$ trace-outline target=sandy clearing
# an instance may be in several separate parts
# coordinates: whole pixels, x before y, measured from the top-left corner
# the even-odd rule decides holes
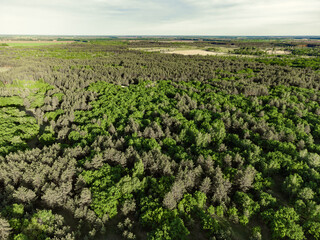
[[[266,53],[268,54],[283,55],[287,55],[291,53],[290,51],[278,50],[267,50]]]
[[[244,55],[234,54],[227,52],[219,52],[207,51],[203,49],[190,49],[168,48],[129,48],[129,50],[138,50],[148,52],[155,52],[167,54],[174,54],[189,55],[193,55],[210,56],[208,55],[215,56],[225,56],[244,57],[255,58],[258,56],[250,55]]]
[[[209,55],[215,55],[213,56],[221,55],[219,56],[224,55],[226,55],[226,53],[218,52],[210,52],[205,50],[199,49],[192,49],[188,50],[180,50],[168,51],[164,53],[169,53],[173,54],[173,53],[177,54],[188,55],[204,55],[202,56]]]
[[[218,56],[216,55],[224,56],[231,55],[225,52],[216,52],[208,51],[201,49],[188,49],[170,48],[132,48],[129,50],[140,50],[150,52],[157,52],[171,54],[191,55],[213,55]]]
[[[242,57],[252,58],[256,58],[259,56],[251,55],[242,55],[229,53],[223,52],[214,52],[203,50],[197,49],[199,50],[183,50],[165,51],[160,53],[173,54],[189,55],[193,55],[210,56],[225,56]]]
[[[213,55],[218,56],[216,55],[224,56],[228,54],[221,52],[212,52],[204,50],[198,49],[193,49],[191,50],[181,50],[167,51],[163,53],[175,54],[190,55]]]

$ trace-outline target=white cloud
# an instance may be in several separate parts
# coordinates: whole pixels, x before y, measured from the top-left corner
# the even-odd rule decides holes
[[[320,35],[320,0],[315,0],[207,0],[151,0],[147,1],[137,0],[16,0],[7,1],[0,0],[0,34],[90,34],[111,35],[128,34],[191,35],[310,35]]]

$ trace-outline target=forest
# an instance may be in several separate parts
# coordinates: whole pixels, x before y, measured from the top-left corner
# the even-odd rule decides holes
[[[63,44],[63,39],[58,39],[59,44],[0,44],[0,239],[18,240],[127,239],[169,240],[206,239],[215,240],[320,239],[320,40],[284,39],[267,40],[209,39],[194,40],[154,39],[107,39],[73,39]],[[225,51],[224,55],[186,55],[162,53],[157,50],[163,48],[205,49],[212,51]],[[144,51],[148,48],[158,51]]]

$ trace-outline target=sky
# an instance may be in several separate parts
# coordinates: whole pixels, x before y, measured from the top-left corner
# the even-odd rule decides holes
[[[9,0],[0,0],[0,34],[39,35],[200,35],[223,36],[230,35],[237,36],[241,35],[245,36],[304,35],[320,35],[320,0],[142,0]]]

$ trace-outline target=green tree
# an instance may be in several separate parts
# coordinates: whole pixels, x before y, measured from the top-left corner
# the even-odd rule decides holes
[[[268,216],[265,214],[266,219],[270,222],[271,228],[273,233],[272,234],[273,238],[277,239],[280,238],[287,238],[297,240],[301,240],[305,239],[304,233],[302,228],[298,223],[300,218],[293,208],[287,207],[281,207],[279,210]]]

